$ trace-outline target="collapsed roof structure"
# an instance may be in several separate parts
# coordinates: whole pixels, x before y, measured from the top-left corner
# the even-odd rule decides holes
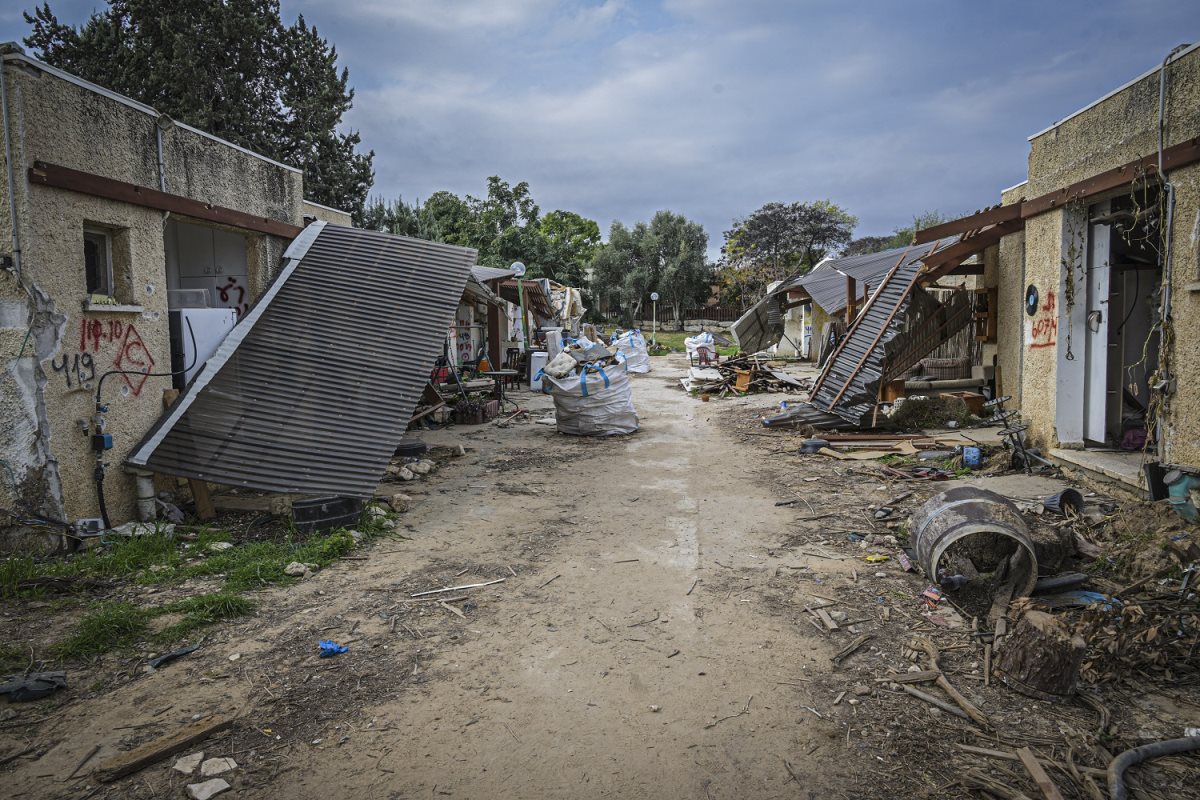
[[[476,258],[475,250],[382,233],[316,222],[305,228],[284,253],[284,265],[266,292],[235,327],[169,411],[154,426],[126,460],[130,466],[227,485],[288,493],[331,493],[353,497],[370,497],[403,435],[453,317]]]
[[[955,292],[944,304],[923,288],[945,275],[963,270],[963,262],[995,243],[1009,230],[1006,225],[986,223],[977,228],[903,248],[821,262],[812,272],[795,275],[781,282],[734,324],[732,331],[742,350],[753,353],[777,344],[783,336],[783,315],[792,308],[812,302],[832,315],[845,311],[851,326],[825,365],[808,406],[796,408],[795,413],[829,424],[831,414],[854,427],[874,423],[874,413],[884,386],[973,321],[973,303],[965,292]]]

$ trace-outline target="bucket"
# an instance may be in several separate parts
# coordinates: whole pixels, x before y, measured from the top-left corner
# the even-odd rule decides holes
[[[1025,523],[1019,511],[1008,499],[989,491],[969,486],[959,486],[933,496],[914,513],[911,522],[911,538],[920,565],[931,580],[937,581],[939,562],[952,544],[968,537],[981,536],[985,545],[1002,537],[1016,542],[1017,550],[1010,563],[1016,569],[1015,596],[1026,596],[1032,593],[1038,577],[1037,560]]]
[[[1084,509],[1084,498],[1078,490],[1071,488],[1066,488],[1060,492],[1047,496],[1043,500],[1043,504],[1046,510],[1062,516],[1067,516],[1067,509],[1071,509],[1077,514],[1081,514]]]

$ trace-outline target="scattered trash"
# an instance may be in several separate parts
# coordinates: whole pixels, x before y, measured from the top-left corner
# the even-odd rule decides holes
[[[897,559],[902,568],[905,572],[913,572],[915,568],[909,556],[902,550],[897,555]]]
[[[1067,488],[1057,493],[1044,497],[1043,504],[1046,510],[1062,516],[1068,516],[1068,511],[1078,514],[1082,514],[1084,510],[1084,501],[1082,495],[1077,489]]]
[[[972,469],[976,469],[980,467],[982,462],[982,453],[979,447],[971,446],[964,446],[961,453],[963,466]]]
[[[936,608],[942,598],[942,591],[939,587],[931,585],[923,591],[922,596],[926,598],[927,604],[930,608]]]
[[[17,675],[10,675],[6,683],[0,684],[0,694],[7,694],[10,702],[29,702],[41,699],[67,687],[66,673],[62,671],[34,673],[25,676]]]
[[[869,563],[882,563],[890,560],[890,556],[882,554],[871,554],[864,557],[864,560]]]
[[[149,660],[146,665],[153,669],[156,669],[165,664],[175,660],[196,650],[200,647],[200,643],[195,643],[158,656]]]
[[[323,658],[332,657],[342,653],[348,652],[348,646],[342,645],[330,640],[319,640],[320,656]]]

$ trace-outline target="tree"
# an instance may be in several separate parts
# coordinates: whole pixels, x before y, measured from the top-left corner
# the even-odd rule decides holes
[[[436,219],[427,207],[418,202],[411,206],[400,198],[390,201],[376,198],[368,201],[363,214],[362,227],[371,230],[375,230],[432,241],[444,241]]]
[[[640,317],[644,303],[652,291],[659,291],[680,317],[682,310],[692,302],[701,299],[707,291],[710,269],[705,258],[708,238],[701,225],[669,211],[658,211],[649,224],[639,221],[631,230],[619,221],[612,223],[608,243],[599,248],[593,260],[593,286],[597,293],[617,301],[625,311],[627,321]]]
[[[23,41],[49,63],[148,104],[171,117],[303,170],[306,196],[319,203],[350,210],[360,222],[373,177],[373,152],[360,153],[358,132],[340,133],[338,129],[353,100],[346,69],[337,72],[337,51],[300,17],[290,28],[283,25],[277,0],[108,0],[108,10],[94,14],[78,28],[60,23],[47,3],[24,16],[32,31]]]
[[[590,265],[601,242],[600,230],[597,223],[574,212],[555,210],[542,217],[539,223],[539,233],[544,241],[545,253],[544,261],[541,266],[543,275],[566,285],[579,287],[584,282],[586,270]]]
[[[676,320],[682,325],[684,309],[703,299],[708,294],[711,269],[706,257],[708,237],[700,224],[687,220],[684,216],[667,211],[658,211],[652,219],[650,228],[658,264],[658,290],[667,304],[671,306]]]
[[[732,229],[725,232],[725,243],[722,249],[723,265],[739,271],[742,289],[760,293],[768,283],[782,279],[794,273],[809,271],[829,253],[847,244],[858,219],[831,202],[822,200],[811,203],[768,203],[744,219],[735,220]]]
[[[913,217],[912,225],[896,228],[891,236],[869,236],[850,241],[841,255],[850,256],[869,254],[911,245],[916,232],[948,221],[940,212],[935,210],[923,212]]]

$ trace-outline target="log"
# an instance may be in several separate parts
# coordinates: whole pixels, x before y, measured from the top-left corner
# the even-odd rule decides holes
[[[1048,613],[1028,609],[1007,637],[1004,647],[993,659],[995,675],[1015,690],[1032,697],[1052,702],[1061,702],[1071,697],[1076,691],[1079,670],[1086,651],[1086,643],[1083,638],[1070,632],[1064,624]]]

